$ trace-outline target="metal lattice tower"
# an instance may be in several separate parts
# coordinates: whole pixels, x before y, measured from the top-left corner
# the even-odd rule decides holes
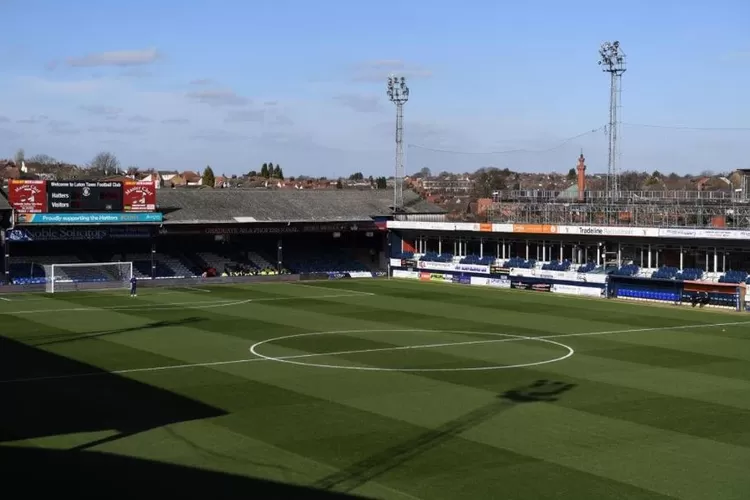
[[[610,93],[608,134],[609,138],[608,151],[608,171],[606,191],[611,199],[618,199],[620,190],[618,163],[619,156],[618,145],[619,121],[618,113],[621,103],[621,76],[626,71],[625,64],[625,55],[621,50],[619,41],[603,43],[599,49],[600,59],[598,63],[604,71],[610,74]]]
[[[403,143],[403,106],[408,101],[409,95],[409,90],[404,77],[398,77],[392,75],[388,77],[387,86],[387,93],[389,100],[396,105],[396,133],[395,137],[396,143],[395,171],[394,186],[394,198],[393,209],[396,213],[403,208],[403,182],[404,176]]]

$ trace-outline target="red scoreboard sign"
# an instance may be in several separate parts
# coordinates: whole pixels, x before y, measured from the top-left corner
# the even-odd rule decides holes
[[[126,181],[123,185],[123,204],[125,212],[152,212],[156,210],[156,184],[152,181]]]
[[[47,212],[47,181],[41,180],[30,180],[10,179],[8,187],[8,196],[11,207],[18,212],[29,213],[43,213]]]

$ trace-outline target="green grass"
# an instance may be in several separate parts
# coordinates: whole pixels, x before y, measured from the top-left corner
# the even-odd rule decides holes
[[[750,317],[736,313],[712,314],[686,308],[666,308],[522,292],[384,280],[203,287],[199,289],[143,289],[136,299],[123,292],[75,293],[6,296],[0,303],[0,398],[17,410],[0,412],[0,447],[70,450],[83,454],[103,452],[377,498],[410,499],[498,498],[563,499],[750,499]],[[249,351],[256,344],[258,353],[281,360],[260,359]]]

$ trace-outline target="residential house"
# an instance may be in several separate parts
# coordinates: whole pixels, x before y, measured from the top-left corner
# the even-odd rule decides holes
[[[202,177],[198,173],[191,171],[184,171],[181,175],[185,182],[185,185],[190,186],[198,186],[202,185]]]

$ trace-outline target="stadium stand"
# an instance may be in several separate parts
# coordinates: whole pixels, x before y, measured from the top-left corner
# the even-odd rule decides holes
[[[439,254],[435,252],[427,252],[420,257],[420,261],[431,262],[442,262],[444,263],[453,262],[454,258],[453,254],[443,253],[445,254]]]
[[[676,267],[668,266],[663,266],[658,269],[651,274],[651,279],[675,279],[680,270]]]
[[[267,190],[220,189],[161,189],[158,196],[159,208],[165,215],[165,223],[187,223],[192,222],[201,224],[235,222],[299,222],[340,221],[344,222],[371,221],[374,216],[392,216],[392,192],[384,190],[308,190],[279,191]],[[408,213],[423,213],[442,214],[445,210],[422,199],[414,192],[404,190],[404,211]]]
[[[487,256],[481,257],[477,255],[469,255],[458,261],[462,264],[475,265],[494,265],[496,260],[495,257]]]
[[[582,273],[589,273],[594,271],[597,267],[595,263],[591,262],[585,264],[580,266],[577,270],[577,272]]]
[[[613,271],[611,274],[618,276],[637,276],[640,270],[639,266],[632,264],[621,266],[621,267]]]
[[[513,268],[532,269],[536,267],[537,261],[532,259],[531,260],[527,260],[523,258],[519,257],[515,257],[510,259],[505,262],[504,267],[509,268]]]
[[[288,191],[253,189],[163,188],[157,194],[158,211],[165,215],[158,237],[96,238],[74,241],[48,237],[13,241],[9,267],[10,281],[16,284],[45,284],[44,265],[81,262],[133,262],[134,275],[139,279],[197,277],[215,269],[216,275],[240,275],[273,274],[277,272],[277,245],[284,240],[282,272],[339,273],[375,271],[385,268],[385,256],[378,256],[383,250],[383,233],[376,233],[375,219],[392,217],[392,192],[388,190],[300,190]],[[404,192],[403,213],[442,217],[444,210],[423,200],[415,192]],[[79,276],[75,270],[67,270],[72,281],[100,279],[95,272]],[[10,208],[4,196],[0,196],[0,210]],[[281,223],[302,232],[278,230]],[[372,228],[365,237],[365,230],[357,230],[357,224]],[[341,224],[341,230],[331,229],[331,224]],[[275,224],[267,234],[263,230]],[[331,236],[340,233],[339,239]]]
[[[737,283],[748,282],[748,273],[744,271],[730,270],[718,279],[718,282],[723,283]]]
[[[542,270],[559,271],[568,271],[573,264],[568,260],[564,260],[562,261],[553,261],[543,264]]]
[[[703,269],[686,268],[676,274],[675,279],[679,280],[688,281],[697,281],[703,279],[704,273]]]
[[[83,261],[77,256],[72,255],[37,255],[30,258],[11,256],[9,260],[11,283],[19,285],[36,284],[44,284],[46,281],[45,265],[58,264],[79,263]]]

